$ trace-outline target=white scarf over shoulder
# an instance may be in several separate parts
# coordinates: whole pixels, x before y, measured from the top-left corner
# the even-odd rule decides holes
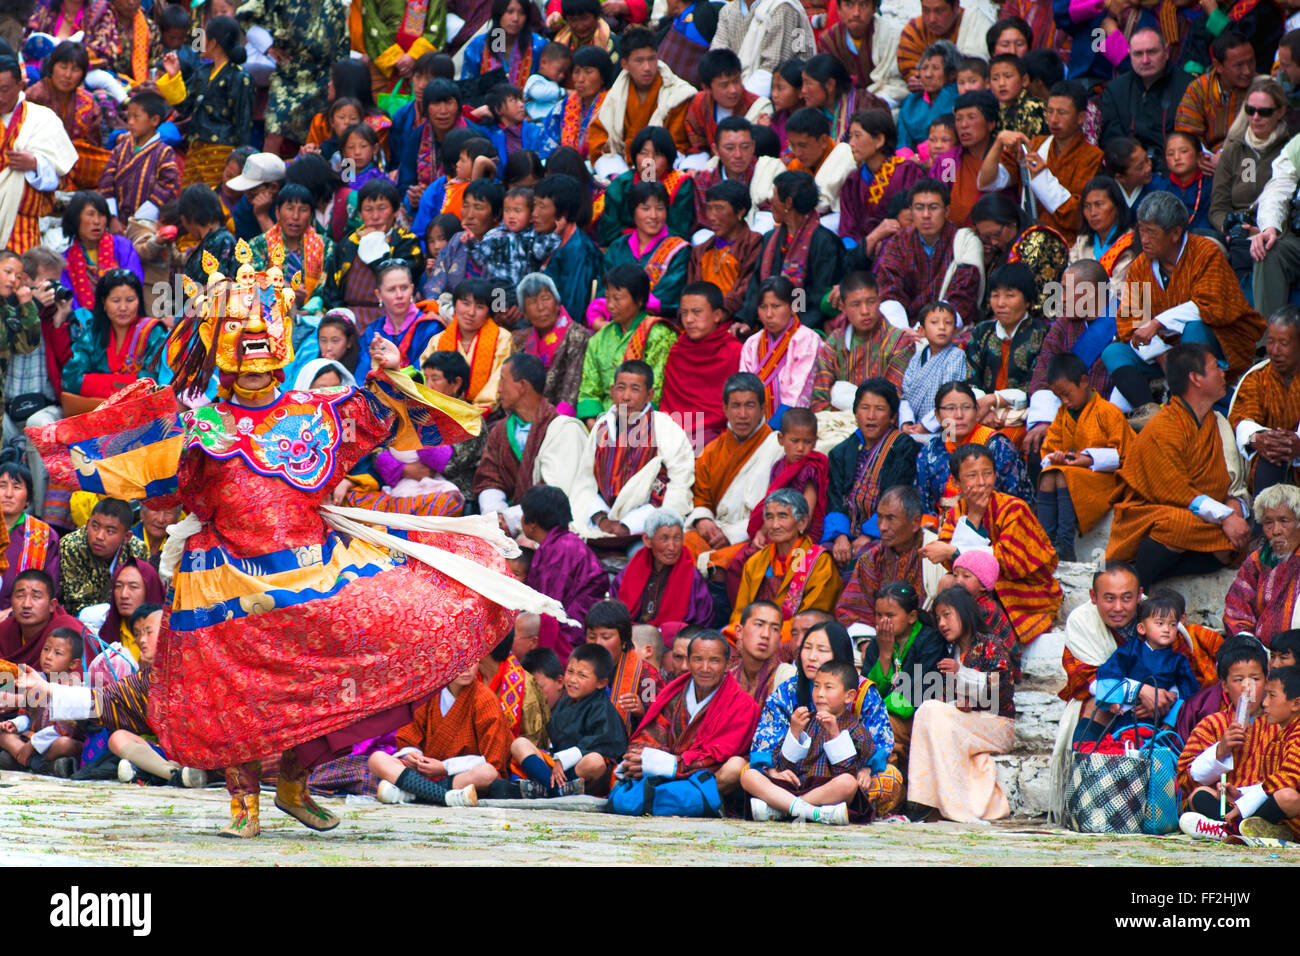
[[[606,151],[617,156],[624,156],[627,146],[624,136],[627,102],[633,91],[629,74],[625,71],[620,73],[605,97],[597,116],[608,137]],[[657,66],[662,83],[654,110],[647,125],[654,126],[666,126],[667,115],[673,110],[694,97],[698,90],[674,74],[661,60]]]

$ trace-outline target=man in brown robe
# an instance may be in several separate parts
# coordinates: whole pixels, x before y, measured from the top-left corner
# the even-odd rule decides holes
[[[1187,210],[1180,200],[1168,193],[1158,192],[1144,197],[1137,212],[1137,228],[1143,250],[1133,261],[1121,288],[1116,337],[1136,349],[1151,344],[1156,337],[1217,343],[1227,361],[1228,381],[1234,381],[1254,363],[1255,348],[1265,329],[1264,319],[1249,305],[1222,248],[1210,238],[1187,233]],[[1109,350],[1103,357],[1115,383],[1127,397],[1123,369],[1115,367]]]
[[[1029,185],[1037,206],[1039,222],[1060,232],[1068,245],[1073,243],[1082,225],[1081,200],[1083,187],[1099,172],[1103,151],[1085,141],[1080,124],[1086,107],[1086,96],[1081,88],[1065,82],[1054,85],[1050,92],[1045,112],[1050,135],[1029,138],[1014,129],[999,133],[982,166],[978,182],[981,189],[1001,189],[1009,183],[1018,188],[1021,183],[1021,165],[1026,166],[1031,177]]]
[[[1167,577],[1211,572],[1232,562],[1250,540],[1249,507],[1245,502],[1244,472],[1227,422],[1213,411],[1214,403],[1226,394],[1225,374],[1210,349],[1201,343],[1183,342],[1168,353],[1164,369],[1173,398],[1144,426],[1119,472],[1120,484],[1113,499],[1114,517],[1106,560],[1134,560],[1144,590]]]
[[[688,530],[683,544],[694,556],[748,542],[748,513],[764,497],[772,464],[782,453],[772,430],[766,423],[765,394],[761,380],[751,373],[735,373],[723,386],[723,400],[727,423],[726,430],[706,446],[696,460],[693,509],[686,519]],[[755,487],[761,485],[753,502],[739,493],[748,476],[755,476]],[[734,492],[728,493],[736,482],[742,482]]]
[[[593,162],[606,153],[621,157],[630,164],[634,158],[627,153],[636,134],[647,126],[655,125],[667,128],[680,154],[688,153],[690,145],[685,123],[686,114],[696,90],[659,61],[654,33],[636,26],[624,33],[621,44],[623,71],[615,81],[588,129],[588,150]]]
[[[1239,450],[1250,459],[1252,490],[1256,494],[1277,483],[1295,483],[1296,473],[1293,462],[1300,453],[1300,375],[1300,309],[1289,305],[1270,315],[1266,341],[1268,359],[1249,370],[1239,382],[1227,417],[1234,428]]]
[[[488,435],[472,487],[482,514],[497,514],[510,535],[519,534],[522,512],[518,503],[534,484],[552,484],[568,493],[585,440],[586,431],[576,419],[560,415],[552,404],[542,397],[546,374],[539,359],[526,353],[515,353],[502,365],[498,394],[508,417],[494,424]]]

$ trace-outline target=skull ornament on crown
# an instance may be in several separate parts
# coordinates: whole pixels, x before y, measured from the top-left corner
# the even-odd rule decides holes
[[[215,257],[204,251],[201,264],[208,277],[205,290],[189,279],[183,279],[188,313],[177,326],[168,345],[168,362],[175,371],[186,361],[186,354],[199,348],[220,374],[222,397],[228,397],[234,379],[241,375],[271,374],[275,377],[294,360],[292,307],[294,303],[294,291],[286,285],[281,267],[284,255],[279,247],[270,249],[270,266],[264,271],[254,270],[250,246],[242,240],[236,245],[235,258],[240,264],[233,279],[223,274]],[[206,383],[193,382],[201,388]]]
[[[293,361],[292,320],[293,291],[286,287],[281,269],[282,256],[274,257],[268,270],[256,272],[251,263],[251,250],[242,239],[236,246],[235,257],[240,264],[233,281],[223,276],[205,254],[204,267],[208,280],[205,301],[208,305],[206,313],[217,324],[216,345],[216,366],[222,373],[241,374],[268,373],[282,369]]]

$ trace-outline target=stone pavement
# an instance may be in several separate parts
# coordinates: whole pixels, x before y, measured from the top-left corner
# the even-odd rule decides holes
[[[635,819],[586,812],[384,805],[331,798],[324,803],[344,820],[331,834],[314,834],[273,808],[272,795],[263,794],[263,834],[252,841],[224,840],[214,834],[228,820],[224,790],[191,791],[104,783],[75,783],[15,773],[0,773],[0,865],[392,865],[554,864],[753,865],[867,864],[906,865],[1295,865],[1300,851],[1261,851],[1196,842],[1180,835],[1162,838],[1071,834],[1035,821],[1010,821],[989,826],[887,824],[840,828],[788,824],[666,818]]]

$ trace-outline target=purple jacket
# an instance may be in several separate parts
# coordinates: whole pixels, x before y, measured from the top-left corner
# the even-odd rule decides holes
[[[406,463],[399,460],[388,449],[384,449],[376,456],[375,465],[383,486],[390,487],[402,479],[402,471]],[[441,473],[451,459],[454,450],[452,445],[441,445],[435,447],[421,448],[417,450],[418,461],[436,473]]]
[[[526,581],[529,586],[559,601],[565,608],[569,618],[582,622],[593,605],[605,597],[609,586],[609,578],[595,554],[580,537],[565,527],[557,527],[549,531],[534,555]],[[559,624],[561,638],[569,644],[559,656],[566,659],[568,651],[586,639],[583,627]]]

